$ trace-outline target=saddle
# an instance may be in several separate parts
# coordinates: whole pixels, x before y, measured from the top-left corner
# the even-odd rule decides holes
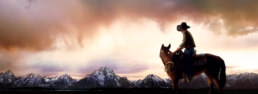
[[[207,60],[206,61],[205,54],[194,54],[192,58],[192,62],[191,60],[193,66],[200,66],[205,64]]]
[[[205,64],[207,60],[206,60],[205,56],[207,55],[205,54],[196,54],[196,49],[191,59],[191,63],[194,65],[201,65]],[[178,54],[183,54],[183,52],[181,51],[179,51]],[[183,59],[183,58],[184,57],[180,58]]]

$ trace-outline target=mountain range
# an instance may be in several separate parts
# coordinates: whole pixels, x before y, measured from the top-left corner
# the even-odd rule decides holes
[[[37,87],[47,88],[62,89],[78,89],[99,88],[170,88],[172,87],[171,80],[167,78],[168,79],[163,79],[157,76],[158,75],[151,74],[147,75],[144,79],[141,79],[133,81],[128,80],[127,77],[119,77],[121,76],[115,74],[115,72],[107,67],[101,67],[99,69],[79,80],[73,79],[70,75],[66,74],[60,75],[62,76],[47,77],[32,73],[25,76],[20,77],[16,77],[13,73],[13,72],[9,70],[5,72],[0,73],[0,88],[16,88]],[[258,74],[252,73],[243,73],[241,74],[237,74],[227,75],[227,82],[225,88],[230,89],[258,89]],[[205,75],[201,75],[197,77],[196,77],[189,83],[184,83],[180,82],[179,87],[182,88],[192,88],[190,89],[204,88],[208,87],[208,84]]]

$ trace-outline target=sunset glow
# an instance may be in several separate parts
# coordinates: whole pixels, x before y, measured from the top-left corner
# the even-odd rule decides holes
[[[205,7],[199,1],[195,4],[189,4],[190,0],[142,0],[138,3],[134,0],[122,0],[118,2],[115,0],[105,1],[107,0],[64,0],[61,2],[57,0],[0,0],[0,71],[12,70],[17,75],[25,75],[32,72],[44,75],[59,75],[66,73],[77,79],[84,77],[95,70],[102,66],[106,66],[114,70],[118,75],[127,77],[132,80],[141,79],[149,74],[155,74],[163,78],[168,78],[159,55],[160,48],[162,44],[168,45],[170,42],[173,47],[169,50],[173,51],[178,47],[182,40],[182,34],[176,30],[176,26],[183,21],[187,22],[191,27],[189,30],[192,34],[195,40],[197,53],[211,53],[222,57],[225,61],[227,68],[227,74],[250,72],[258,73],[258,35],[257,31],[258,27],[257,11],[245,11],[248,10],[257,10],[257,1],[243,3],[251,5],[250,9],[236,7],[242,2],[230,3],[235,4],[230,11],[226,6],[231,2],[225,2],[221,8],[216,8],[214,4],[207,8],[201,9]],[[221,4],[222,0],[206,0],[216,4]],[[178,4],[188,5],[190,7],[179,8]],[[228,16],[228,11],[236,12],[237,9],[237,13]]]

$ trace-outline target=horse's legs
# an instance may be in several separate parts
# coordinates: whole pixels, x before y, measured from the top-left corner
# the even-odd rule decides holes
[[[220,87],[218,78],[213,78],[213,80],[215,84],[218,89],[219,94],[221,94],[221,89],[223,88]]]
[[[176,82],[172,81],[172,87],[173,91],[172,89],[173,93],[173,94],[177,94],[175,93],[176,89],[176,88],[174,84]]]
[[[178,81],[180,80],[176,79],[172,81],[173,89],[173,94],[177,94],[178,92]]]
[[[213,86],[214,88],[214,83],[212,79],[211,74],[210,76],[207,72],[206,74],[205,72],[206,76],[209,86],[209,93],[207,94],[212,94]]]

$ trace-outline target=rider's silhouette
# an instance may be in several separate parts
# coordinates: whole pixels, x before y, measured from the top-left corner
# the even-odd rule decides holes
[[[184,67],[184,71],[186,75],[185,74],[185,79],[188,83],[189,82],[189,78],[191,78],[192,77],[190,69],[190,64],[189,64],[191,61],[192,57],[195,53],[195,48],[194,50],[195,44],[194,40],[191,34],[187,29],[191,27],[189,26],[184,22],[183,22],[179,25],[177,25],[177,30],[181,32],[183,35],[183,40],[181,44],[173,53],[175,53],[179,51],[184,48],[185,48],[184,51],[184,57],[183,61]]]

